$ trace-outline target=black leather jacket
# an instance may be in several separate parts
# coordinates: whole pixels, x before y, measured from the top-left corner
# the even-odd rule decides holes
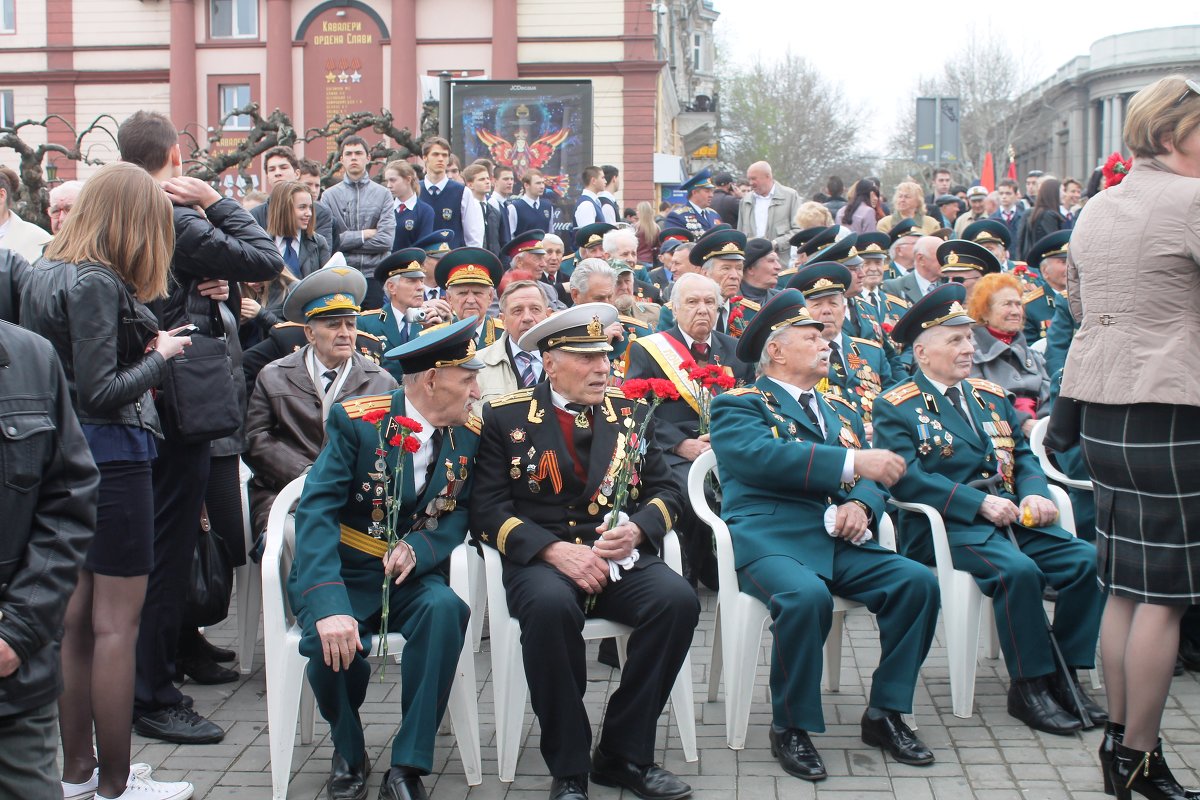
[[[59,648],[64,614],[95,526],[99,475],[71,405],[64,374],[54,350],[44,339],[7,323],[0,322],[0,504],[5,520],[0,527],[0,637],[21,658],[17,671],[0,679],[0,718],[41,707],[55,700],[61,690]]]
[[[162,436],[158,415],[149,392],[162,382],[166,362],[159,353],[144,351],[157,332],[156,320],[146,307],[137,302],[116,274],[98,265],[87,267],[42,258],[31,268],[24,283],[21,307],[24,327],[47,338],[54,346],[68,378],[73,403],[81,422],[93,424],[120,424],[143,428]]]
[[[14,251],[0,248],[0,319],[15,324],[19,324],[19,315],[21,287],[28,273],[30,266],[26,259]]]

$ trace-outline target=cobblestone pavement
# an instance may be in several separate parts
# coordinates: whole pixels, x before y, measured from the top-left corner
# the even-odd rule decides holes
[[[847,615],[840,692],[824,694],[827,732],[813,737],[831,776],[816,786],[786,775],[771,756],[766,736],[771,716],[766,692],[769,634],[765,635],[746,748],[736,753],[725,746],[723,701],[705,702],[716,596],[702,589],[703,612],[692,649],[699,755],[697,763],[684,762],[675,725],[664,712],[659,729],[659,759],[693,786],[696,798],[736,798],[757,800],[813,798],[989,800],[1103,800],[1096,753],[1101,734],[1099,729],[1066,738],[1033,732],[1006,715],[1006,678],[1001,661],[980,657],[973,718],[954,718],[941,629],[923,669],[914,702],[919,734],[936,753],[936,764],[923,768],[900,765],[858,741],[858,724],[879,650],[874,618],[863,611]],[[154,764],[159,779],[186,779],[196,784],[196,799],[269,798],[271,782],[261,639],[253,673],[234,684],[210,687],[187,684],[183,690],[194,697],[196,709],[228,730],[224,742],[212,746],[177,746],[134,737],[134,760]],[[479,787],[467,787],[451,735],[439,735],[434,774],[425,780],[433,800],[543,800],[550,783],[538,750],[538,726],[530,711],[526,718],[526,737],[512,784],[497,779],[490,655],[486,638],[476,658],[484,781]],[[1200,675],[1190,673],[1175,679],[1162,727],[1168,760],[1184,785],[1196,785],[1200,769]],[[372,681],[362,716],[373,765],[369,797],[375,798],[399,715],[398,669],[391,668],[383,682]],[[321,798],[332,754],[327,727],[318,715],[314,742],[296,747],[288,799]],[[595,662],[596,644],[589,645],[587,702],[594,723],[600,723],[604,699],[616,688],[619,673]],[[232,648],[236,628],[232,618],[208,633],[213,641]],[[598,800],[616,800],[622,792],[593,785],[590,796]]]

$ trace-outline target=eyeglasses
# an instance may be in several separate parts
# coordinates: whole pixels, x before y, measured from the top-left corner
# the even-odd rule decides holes
[[[1184,101],[1193,92],[1200,96],[1200,84],[1191,79],[1185,79],[1186,87],[1185,91],[1181,97],[1177,100],[1175,105],[1178,105]]]

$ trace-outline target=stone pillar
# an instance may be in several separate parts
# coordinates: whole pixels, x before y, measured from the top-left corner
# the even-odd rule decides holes
[[[200,122],[197,89],[195,0],[171,0],[170,13],[170,113],[172,121],[176,128],[181,130],[189,125]]]
[[[1086,153],[1086,166],[1085,175],[1089,176],[1098,164],[1099,156],[1097,152],[1098,146],[1098,136],[1100,128],[1100,108],[1096,101],[1090,100],[1088,105],[1087,118]]]
[[[1086,163],[1087,120],[1088,112],[1086,105],[1080,105],[1070,110],[1068,121],[1068,139],[1066,163],[1064,169],[1065,174],[1074,176],[1086,185],[1087,170]]]
[[[1112,120],[1113,102],[1111,97],[1107,97],[1102,100],[1102,125],[1100,143],[1101,151],[1099,155],[1100,159],[1106,159],[1109,154],[1112,150],[1111,144],[1112,136]]]
[[[1111,150],[1115,151],[1124,152],[1124,147],[1123,134],[1125,98],[1121,95],[1116,95],[1112,98],[1113,108],[1113,123],[1111,143]]]
[[[419,136],[418,96],[420,79],[417,70],[416,45],[416,0],[392,0],[391,47],[391,65],[392,72],[390,106],[398,128],[407,128]]]
[[[266,75],[265,96],[260,113],[265,117],[278,108],[295,119],[293,104],[293,76],[291,46],[292,40],[291,0],[266,0]]]
[[[497,80],[514,80],[518,78],[518,63],[517,0],[493,0],[492,71],[491,78]]]

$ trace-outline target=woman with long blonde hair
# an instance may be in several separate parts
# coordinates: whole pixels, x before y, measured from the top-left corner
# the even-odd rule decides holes
[[[188,337],[158,330],[156,319],[144,303],[164,297],[175,241],[171,201],[146,171],[127,162],[107,165],[87,180],[68,219],[31,272],[23,291],[22,322],[52,342],[62,362],[77,415],[101,476],[95,533],[67,609],[61,650],[64,691],[59,700],[60,729],[64,756],[63,797],[180,799],[192,796],[192,784],[151,781],[148,766],[129,764],[135,672],[135,651],[142,607],[153,562],[154,501],[150,466],[162,431],[150,390],[161,384],[167,362],[191,343]]]
[[[647,201],[641,201],[636,208],[636,222],[634,226],[637,238],[637,260],[648,268],[654,266],[657,253],[657,242],[660,229],[655,219],[654,207]]]

